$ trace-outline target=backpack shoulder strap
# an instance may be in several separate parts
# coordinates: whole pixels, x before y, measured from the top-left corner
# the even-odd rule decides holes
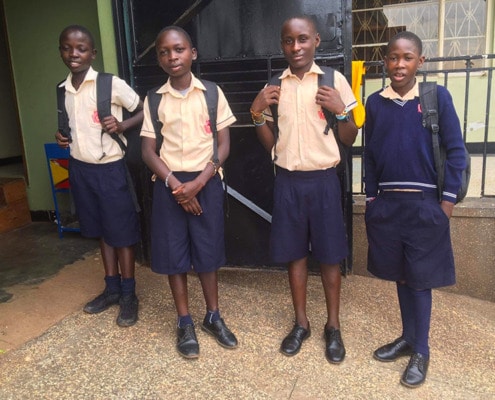
[[[209,115],[209,123],[213,138],[213,162],[217,165],[219,164],[218,151],[218,136],[217,123],[218,101],[218,86],[214,82],[206,80],[201,80],[206,89],[204,93]]]
[[[69,119],[67,111],[65,105],[65,90],[66,92],[65,86],[61,85],[66,81],[64,80],[57,84],[56,88],[57,104],[58,131],[65,137],[69,138],[69,141],[71,141],[71,130],[69,124]]]
[[[161,87],[159,86],[149,90],[147,94],[148,103],[150,114],[151,119],[155,133],[156,139],[156,153],[159,154],[163,141],[163,137],[161,131],[163,124],[158,117],[158,108],[162,98],[162,94],[156,91]]]
[[[270,107],[272,114],[274,125],[274,131],[275,141],[277,141],[278,137],[278,104],[272,104]],[[281,79],[282,71],[273,75],[270,79],[268,83],[268,85],[281,86],[282,82]]]
[[[96,84],[97,110],[100,121],[111,114],[111,107],[112,85],[113,75],[108,73],[103,73],[99,72],[97,75]]]
[[[109,73],[105,73],[99,72],[96,79],[96,87],[97,109],[98,117],[101,122],[105,117],[112,115],[111,114],[111,107],[112,85],[113,75]],[[124,154],[127,152],[127,147],[117,133],[113,133],[109,135],[117,142],[121,149]]]
[[[419,82],[419,97],[421,108],[423,126],[427,128],[431,131],[432,135],[433,152],[434,156],[435,168],[437,172],[437,188],[439,200],[441,201],[444,176],[442,159],[439,138],[439,121],[438,110],[437,87],[436,82]]]
[[[319,66],[325,74],[318,74],[318,87],[325,86],[329,87],[334,88],[334,69],[328,66]],[[327,124],[323,134],[327,135],[331,126],[336,127],[336,119],[334,114],[324,108],[322,108]],[[336,134],[336,138],[338,141],[338,136],[336,131],[334,128],[334,133]]]

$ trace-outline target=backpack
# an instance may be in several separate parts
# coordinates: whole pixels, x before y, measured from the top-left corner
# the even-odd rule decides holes
[[[113,75],[109,73],[102,73],[98,72],[96,81],[97,107],[98,117],[100,121],[111,114],[111,105],[112,85]],[[58,129],[60,133],[71,141],[71,137],[68,114],[65,105],[65,87],[60,85],[65,81],[61,81],[56,87],[57,99]],[[141,210],[138,203],[134,185],[128,165],[137,164],[134,159],[137,157],[129,157],[128,147],[122,140],[117,133],[111,133],[110,136],[117,142],[123,153],[126,160],[126,170],[127,180],[137,213]],[[139,141],[139,134],[128,135],[127,140],[132,138]],[[140,145],[136,144],[130,147],[139,151],[139,160],[140,158]],[[101,135],[105,134],[102,128]]]
[[[338,128],[337,120],[334,114],[324,108],[322,108],[327,124],[323,133],[324,135],[328,135],[329,129],[332,128],[339,150],[341,162],[336,166],[337,174],[342,178],[345,174],[346,166],[348,159],[348,146],[345,146],[341,141],[338,134]],[[334,69],[327,66],[319,66],[325,74],[318,74],[318,87],[327,86],[334,88]],[[277,142],[279,133],[278,126],[278,105],[276,104],[270,106],[274,123],[274,127],[275,147]],[[268,84],[271,85],[281,86],[281,80],[280,78],[282,71],[272,76]],[[350,175],[345,180],[346,189],[351,187],[350,179]]]
[[[444,146],[440,146],[439,139],[439,122],[438,109],[437,86],[436,82],[419,82],[419,96],[423,119],[423,126],[428,128],[432,133],[433,150],[435,163],[435,168],[437,172],[437,185],[438,197],[439,203],[442,199],[442,194],[444,185],[444,181],[446,154],[446,150]],[[467,193],[471,174],[471,161],[469,153],[464,143],[464,148],[466,160],[466,166],[462,173],[462,177],[461,186],[457,194],[456,204],[462,201],[465,197]]]
[[[216,121],[217,121],[218,97],[218,88],[216,83],[206,80],[200,80],[207,90],[204,93],[208,111],[210,127],[213,139],[213,162],[218,165],[219,161],[218,156],[218,133]],[[159,119],[158,114],[158,107],[162,98],[162,94],[156,91],[161,87],[159,86],[148,91],[147,95],[150,114],[156,137],[156,153],[159,154],[163,141],[163,137],[161,131],[163,124]]]

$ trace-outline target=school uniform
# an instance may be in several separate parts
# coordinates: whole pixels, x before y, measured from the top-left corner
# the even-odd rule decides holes
[[[404,281],[414,289],[427,289],[455,284],[454,258],[451,245],[449,219],[440,207],[437,196],[437,174],[435,170],[431,131],[423,126],[418,87],[417,83],[403,98],[390,87],[371,95],[366,103],[365,146],[365,188],[368,204],[365,215],[369,245],[368,260],[368,270],[376,276],[385,280]],[[461,173],[465,165],[464,146],[459,122],[449,91],[438,85],[439,133],[441,144],[447,151],[445,174],[445,185],[441,199],[454,202],[461,183]]]
[[[69,164],[69,177],[82,235],[88,237],[102,237],[109,246],[116,247],[128,247],[140,241],[139,220],[127,178],[124,155],[118,143],[102,130],[97,111],[96,92],[96,78],[98,74],[91,66],[77,91],[72,84],[72,74],[60,85],[66,87],[65,104],[69,118],[72,140],[70,146],[71,158]],[[118,77],[113,77],[112,85],[111,112],[117,119],[122,120],[122,109],[126,108],[129,112],[133,112],[139,104],[140,98],[128,84]],[[125,137],[120,135],[124,143]]]
[[[323,134],[327,123],[321,107],[316,104],[315,98],[318,87],[318,75],[324,72],[314,63],[301,80],[287,68],[281,75],[281,93],[278,108],[279,137],[272,151],[277,173],[275,179],[274,202],[270,243],[271,255],[275,262],[288,262],[308,256],[310,245],[313,257],[321,263],[336,264],[346,257],[348,252],[341,202],[341,190],[335,167],[340,163],[340,154],[333,132],[329,131],[328,135]],[[344,76],[335,70],[334,84],[348,110],[354,109],[357,103],[351,88]],[[274,121],[268,108],[264,113],[267,120]]]
[[[187,272],[193,268],[197,272],[208,272],[216,270],[225,263],[223,196],[223,188],[220,174],[216,174],[196,196],[204,212],[199,216],[188,213],[177,203],[170,190],[161,179],[156,179],[154,186],[151,225],[151,266],[153,271],[162,274],[177,274]],[[159,154],[161,159],[181,182],[190,181],[200,174],[213,156],[213,139],[204,92],[205,88],[201,81],[193,76],[190,87],[185,92],[180,92],[171,87],[170,80],[156,91],[163,96],[158,108],[158,118],[163,124],[161,132],[163,141]],[[219,87],[217,126],[218,131],[230,126],[236,120],[223,93]],[[149,110],[147,97],[144,104],[144,119],[141,136],[152,138],[156,138]]]

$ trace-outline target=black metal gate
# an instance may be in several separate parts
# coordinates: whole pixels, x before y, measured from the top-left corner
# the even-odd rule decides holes
[[[147,90],[165,82],[166,76],[157,65],[153,42],[160,29],[168,25],[180,25],[189,32],[198,51],[198,59],[193,66],[196,76],[216,82],[222,88],[237,119],[237,123],[231,127],[231,152],[225,166],[228,197],[226,213],[226,243],[228,264],[243,266],[276,266],[269,260],[268,249],[272,205],[273,167],[269,156],[259,143],[250,119],[249,107],[255,96],[273,73],[286,67],[280,47],[280,29],[283,21],[289,17],[305,14],[315,17],[322,41],[316,56],[318,65],[330,65],[339,70],[350,80],[352,33],[351,1],[308,0],[180,0],[114,0],[120,73],[143,98]],[[148,220],[150,211],[151,186],[144,167],[136,172],[139,176],[138,191],[143,204],[143,232],[142,251],[144,260],[148,260],[149,250]],[[344,273],[352,268],[352,163],[347,159],[349,182],[342,178],[344,211],[351,254],[343,264]]]

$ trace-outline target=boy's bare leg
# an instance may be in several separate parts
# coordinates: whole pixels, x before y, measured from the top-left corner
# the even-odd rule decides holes
[[[117,254],[118,262],[120,266],[121,274],[123,279],[134,278],[135,272],[135,253],[133,245],[128,247],[121,247],[116,249]]]
[[[169,283],[172,293],[178,316],[184,316],[189,314],[188,303],[187,273],[183,273],[181,274],[176,274],[168,276]]]
[[[207,310],[212,311],[216,311],[218,308],[218,286],[217,271],[211,271],[213,272],[202,273],[198,273],[199,278],[202,286],[203,294],[205,299]]]
[[[325,356],[330,363],[337,364],[341,363],[344,359],[346,353],[340,330],[339,312],[340,304],[341,276],[340,265],[336,264],[321,264],[320,268],[321,272],[321,277],[325,295],[327,311],[327,322],[324,330],[325,342],[326,340]]]
[[[341,277],[340,264],[335,264],[331,265],[327,264],[321,264],[320,268],[321,274],[321,278],[324,290],[327,310],[327,321],[326,328],[332,328],[340,329],[339,313],[340,305]]]
[[[306,311],[307,285],[308,276],[307,265],[307,259],[306,257],[299,260],[293,261],[289,263],[288,270],[289,283],[295,315],[295,322],[299,325],[306,329],[308,328],[309,324]]]
[[[102,237],[100,240],[100,248],[101,252],[106,276],[117,276],[119,273],[117,249],[109,245],[105,242]]]

